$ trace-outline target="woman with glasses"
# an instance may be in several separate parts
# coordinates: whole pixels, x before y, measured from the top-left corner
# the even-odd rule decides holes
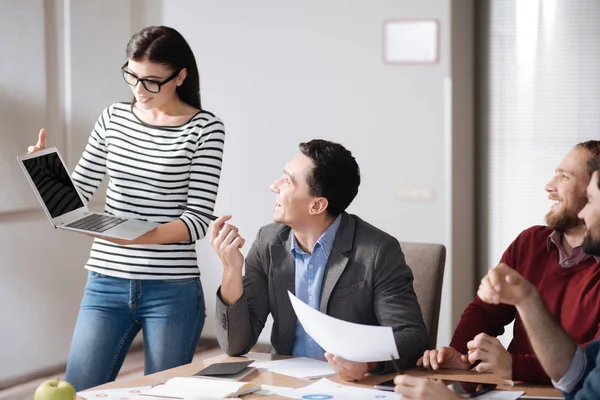
[[[173,28],[158,26],[145,28],[130,39],[126,51],[127,61],[120,71],[134,95],[132,103],[114,103],[103,111],[93,129],[83,155],[73,173],[73,178],[84,197],[89,201],[105,175],[109,176],[105,211],[116,216],[158,222],[159,227],[133,240],[95,238],[87,264],[88,278],[72,340],[65,378],[79,391],[114,380],[133,340],[140,330],[143,334],[145,357],[145,375],[191,362],[205,319],[205,308],[194,243],[205,236],[210,220],[189,211],[182,212],[182,205],[210,213],[214,208],[219,183],[224,142],[224,127],[219,118],[201,107],[198,70],[193,53],[184,38]],[[35,151],[44,148],[46,132],[42,130],[37,144],[28,150]]]

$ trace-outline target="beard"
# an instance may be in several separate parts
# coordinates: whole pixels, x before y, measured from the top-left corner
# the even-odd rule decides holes
[[[567,230],[574,228],[582,224],[582,222],[578,216],[579,211],[587,204],[587,200],[584,196],[580,198],[569,198],[562,202],[562,207],[558,212],[554,212],[551,209],[546,215],[545,220],[548,226],[554,230],[563,233]]]
[[[582,250],[587,254],[595,256],[600,256],[600,240],[598,240],[592,237],[591,231],[588,229],[585,236],[584,240],[582,244]]]

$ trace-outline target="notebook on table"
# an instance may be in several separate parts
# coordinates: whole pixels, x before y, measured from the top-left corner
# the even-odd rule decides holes
[[[86,204],[85,198],[79,193],[63,160],[56,148],[50,148],[19,157],[16,157],[28,181],[51,223],[56,228],[69,230],[102,237],[132,240],[151,230],[155,229],[159,224],[152,222],[133,219],[120,218],[109,214],[90,212]]]
[[[170,379],[166,383],[154,387],[147,391],[140,393],[139,399],[182,399],[196,397],[200,397],[210,399],[217,399],[234,398],[260,390],[260,384],[252,382],[240,382],[228,380],[221,380],[206,378],[191,376],[193,377],[178,377]]]
[[[234,362],[214,363],[194,374],[194,376],[216,379],[224,379],[236,381],[243,379],[258,370],[254,367],[249,367],[255,360],[246,360],[248,361]]]

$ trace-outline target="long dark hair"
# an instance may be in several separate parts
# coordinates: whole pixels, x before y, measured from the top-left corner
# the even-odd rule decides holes
[[[177,87],[176,91],[180,99],[191,106],[201,109],[201,105],[198,69],[193,52],[186,41],[180,33],[172,28],[164,26],[150,26],[133,35],[129,41],[126,48],[126,53],[127,59],[132,59],[136,61],[140,61],[147,60],[151,62],[166,65],[176,70],[187,69],[187,75],[182,85]]]

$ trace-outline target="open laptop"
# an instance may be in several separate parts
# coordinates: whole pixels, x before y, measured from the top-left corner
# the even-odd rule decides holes
[[[56,148],[47,148],[47,149],[21,156],[17,158],[29,182],[51,223],[56,228],[65,229],[101,237],[125,239],[132,240],[155,228],[160,224],[152,222],[130,219],[119,218],[111,215],[91,212],[88,208],[84,197],[79,193],[63,160]]]

